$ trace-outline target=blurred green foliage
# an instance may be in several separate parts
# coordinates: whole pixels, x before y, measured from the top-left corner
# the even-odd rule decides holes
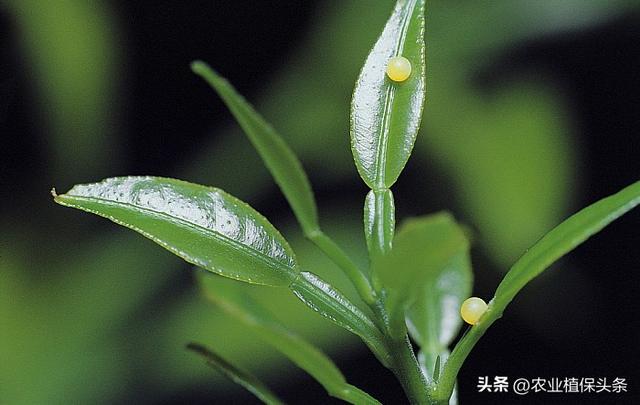
[[[121,87],[119,80],[121,76],[122,54],[118,27],[107,3],[99,0],[84,1],[72,0],[43,1],[39,0],[5,0],[8,11],[14,16],[25,55],[28,73],[38,94],[38,107],[44,116],[38,117],[50,135],[46,147],[47,164],[51,174],[57,178],[70,178],[81,168],[84,176],[103,175],[119,160],[116,116],[119,111],[117,94]]]
[[[17,207],[0,217],[0,403],[110,403],[133,382],[144,383],[160,395],[212,378],[211,372],[182,349],[187,341],[226,342],[220,352],[261,376],[287,364],[200,297],[196,289],[165,301],[157,299],[184,265],[145,239],[105,223],[89,230],[84,220],[58,210],[44,210],[22,224]],[[542,75],[501,83],[492,93],[480,93],[473,85],[472,76],[512,45],[550,32],[582,28],[638,5],[633,1],[575,0],[540,2],[517,0],[451,2],[430,0],[427,12],[427,99],[423,127],[417,142],[417,162],[432,162],[443,176],[439,190],[457,202],[466,221],[477,229],[478,242],[498,266],[506,264],[564,215],[570,202],[569,187],[576,179],[576,149],[569,130],[571,125],[561,98]],[[117,67],[123,52],[117,41],[118,29],[106,2],[69,0],[55,2],[4,0],[0,5],[15,16],[50,137],[46,146],[50,176],[61,186],[115,174],[119,167],[114,151],[123,149],[125,141],[117,136],[114,111],[119,88]],[[357,177],[350,155],[348,131],[349,98],[360,66],[371,45],[391,10],[391,2],[350,1],[332,2],[320,11],[284,68],[266,84],[256,105],[284,136],[314,176],[311,180],[324,187]],[[184,173],[170,174],[196,182],[214,185],[255,203],[273,190],[270,177],[236,125],[226,127],[217,129],[215,142],[203,146]],[[333,354],[356,347],[356,339],[311,312],[290,295],[246,286],[247,291],[270,308],[287,308],[280,318],[301,334]],[[366,260],[364,242],[351,236],[360,234],[363,196],[346,196],[344,205],[320,208],[326,231]],[[340,272],[303,238],[292,223],[272,218],[291,242],[303,266],[338,285],[354,300],[358,299]],[[23,198],[42,208],[46,190],[32,190]]]

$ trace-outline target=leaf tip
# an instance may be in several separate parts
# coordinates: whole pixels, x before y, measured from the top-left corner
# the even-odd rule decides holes
[[[198,73],[202,72],[205,68],[206,70],[207,65],[204,61],[200,60],[195,60],[190,63],[190,67],[193,72]]]
[[[223,76],[222,76],[214,69],[205,62],[201,60],[194,60],[191,64],[191,70],[196,74],[202,78],[208,83],[215,89],[219,89],[223,85],[229,86],[229,84]]]
[[[206,79],[210,79],[211,76],[215,77],[219,76],[215,70],[210,67],[207,63],[201,60],[193,60],[190,65],[191,70],[196,74]]]
[[[436,383],[438,382],[440,376],[441,362],[441,357],[442,356],[438,355],[435,362],[433,374],[433,378]]]
[[[59,194],[54,186],[50,191],[50,195],[53,197],[53,201],[58,204],[66,206],[65,200],[67,196],[66,194]]]

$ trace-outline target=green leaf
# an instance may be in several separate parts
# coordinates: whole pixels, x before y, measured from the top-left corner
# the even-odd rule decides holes
[[[379,402],[372,398],[366,393],[347,383],[342,373],[324,353],[308,342],[285,328],[270,312],[260,306],[247,294],[240,290],[242,286],[235,282],[201,272],[198,272],[198,279],[207,297],[222,308],[228,313],[256,332],[258,336],[283,354],[318,381],[327,391],[331,395],[354,404],[379,404]]]
[[[422,371],[426,375],[428,383],[437,383],[442,369],[442,365],[444,365],[450,353],[447,348],[444,348],[439,351],[430,351],[420,350],[417,357],[418,362]]]
[[[557,260],[572,250],[591,236],[622,215],[632,209],[640,203],[640,180],[615,194],[605,198],[591,205],[570,217],[548,233],[523,255],[511,268],[498,287],[492,302],[493,307],[501,311],[525,285]]]
[[[451,395],[459,369],[477,342],[494,322],[502,316],[503,311],[519,291],[530,281],[556,261],[602,229],[610,223],[640,204],[640,180],[623,189],[617,193],[603,199],[583,209],[566,220],[549,232],[524,254],[511,268],[498,287],[486,311],[478,323],[473,326],[456,345],[451,353],[440,378],[440,382],[435,394],[435,398],[447,398]]]
[[[366,196],[364,208],[364,222],[365,236],[367,247],[371,257],[378,254],[381,255],[385,254],[391,250],[393,238],[395,230],[395,208],[393,194],[391,190],[376,191],[372,190]]]
[[[317,209],[316,204],[308,178],[300,162],[293,152],[280,136],[233,87],[230,83],[204,62],[197,61],[192,63],[192,70],[206,80],[220,96],[232,113],[258,152],[291,206],[305,234],[309,234],[319,229]]]
[[[227,361],[220,356],[209,349],[197,343],[189,343],[187,348],[204,357],[208,364],[220,372],[234,382],[244,387],[267,405],[276,405],[285,404],[277,396],[256,377],[250,373],[240,369]]]
[[[137,231],[188,262],[220,275],[251,283],[278,286],[288,286],[299,273],[294,253],[284,238],[266,219],[248,205],[221,190],[172,179],[153,177],[118,177],[104,180],[99,183],[76,185],[68,193],[54,196],[57,203],[89,212],[108,218],[114,222]]]
[[[289,203],[305,234],[309,238],[345,271],[355,285],[362,298],[367,302],[373,302],[373,293],[368,281],[341,248],[320,230],[316,203],[313,194],[308,178],[299,160],[282,138],[233,87],[230,83],[205,63],[200,61],[194,61],[192,65],[192,70],[203,78],[216,90],[233,114],[256,149]]]
[[[407,325],[411,336],[420,346],[426,360],[426,370],[433,371],[436,357],[440,355],[443,365],[445,356],[448,352],[447,348],[457,334],[462,324],[459,310],[463,301],[470,296],[472,289],[472,272],[468,244],[466,249],[454,255],[444,267],[435,270],[428,275],[416,300],[407,313]],[[429,217],[426,222],[430,220],[436,220],[431,222],[433,232],[437,232],[439,227],[433,222],[437,221],[437,217]]]
[[[367,58],[356,83],[351,106],[351,146],[357,168],[364,182],[372,189],[385,189],[394,184],[405,165],[411,153],[420,123],[425,95],[424,0],[399,0],[383,31]],[[408,59],[413,67],[410,77],[404,82],[396,83],[387,78],[385,70],[388,60],[392,57],[401,55]]]
[[[292,283],[290,287],[296,296],[312,309],[347,330],[359,336],[378,358],[385,367],[390,365],[390,355],[386,347],[383,335],[370,318],[351,302],[340,292],[311,272],[301,272],[299,277]]]
[[[450,214],[442,212],[437,214],[411,219],[404,222],[397,233],[392,251],[387,255],[374,258],[372,262],[373,271],[388,292],[387,306],[392,320],[392,333],[404,334],[404,326],[405,311],[418,297],[422,297],[428,292],[441,294],[445,301],[448,294],[453,295],[457,301],[460,294],[468,290],[470,279],[468,263],[468,256],[469,243],[463,231]],[[426,344],[440,341],[440,334],[431,337],[430,328],[438,325],[426,326],[423,322],[441,320],[443,325],[449,321],[450,307],[442,307],[443,302],[432,296],[433,301],[419,302],[417,307],[431,311],[422,318],[412,318],[419,339],[424,339]],[[443,338],[448,338],[452,331],[442,331]],[[462,286],[452,286],[448,283],[462,282]]]

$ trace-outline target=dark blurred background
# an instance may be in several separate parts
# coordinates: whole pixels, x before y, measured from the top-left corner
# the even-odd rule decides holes
[[[290,239],[303,264],[353,294],[337,270],[300,236],[284,199],[219,98],[188,69],[192,59],[204,59],[224,75],[278,128],[301,158],[314,185],[325,228],[366,264],[360,221],[365,189],[349,156],[348,103],[359,68],[392,9],[393,1],[157,1],[0,0],[0,403],[252,403],[255,399],[206,367],[183,348],[191,339],[206,343],[255,372],[291,403],[330,403],[320,386],[198,296],[189,267],[149,241],[100,219],[55,206],[47,194],[53,185],[63,192],[74,184],[124,174],[154,174],[219,186],[245,200],[267,216]],[[411,160],[394,190],[399,218],[448,209],[474,230],[475,294],[489,299],[505,270],[522,251],[568,214],[633,182],[639,178],[640,4],[636,1],[554,0],[428,1],[428,99],[420,137]],[[632,212],[584,244],[525,289],[471,353],[459,376],[460,403],[555,402],[638,403],[639,338],[640,211]],[[289,326],[327,350],[351,381],[385,403],[401,403],[399,386],[356,339],[312,313],[292,299],[270,289],[259,293]],[[520,377],[625,377],[629,394],[532,395],[525,397],[477,393],[478,375]]]

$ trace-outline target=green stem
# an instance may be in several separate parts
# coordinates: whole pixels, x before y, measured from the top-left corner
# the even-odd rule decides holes
[[[437,385],[433,393],[433,398],[440,403],[447,403],[452,394],[460,368],[475,345],[491,325],[502,316],[504,305],[494,305],[494,303],[490,303],[488,308],[478,323],[471,327],[468,331],[455,346],[443,368]]]
[[[318,229],[307,234],[307,237],[319,248],[337,265],[342,269],[353,284],[362,300],[369,305],[375,304],[376,299],[376,295],[373,288],[368,279],[358,267],[342,249],[329,237],[325,233]]]
[[[406,332],[406,326],[403,319],[399,322],[390,318],[385,305],[385,294],[384,289],[377,281],[374,273],[373,278],[374,288],[378,295],[376,302],[370,305],[385,334],[386,345],[391,355],[392,362],[389,368],[395,374],[411,404],[418,405],[425,405],[431,403],[429,387],[425,377],[421,370]],[[365,235],[371,261],[386,254],[391,250],[395,229],[395,209],[392,191],[386,188],[381,188],[369,192],[365,200],[364,215]]]
[[[391,369],[404,389],[405,393],[411,404],[416,405],[425,405],[431,403],[427,382],[420,368],[407,335],[405,335],[403,340],[388,339],[389,350],[392,355],[393,361]]]
[[[421,370],[406,332],[406,327],[402,328],[403,332],[401,338],[394,338],[390,332],[391,325],[389,316],[385,306],[385,295],[384,288],[378,296],[378,299],[372,307],[376,320],[380,323],[385,336],[386,345],[391,356],[392,362],[389,368],[396,376],[412,404],[423,404],[430,403],[427,381]]]

